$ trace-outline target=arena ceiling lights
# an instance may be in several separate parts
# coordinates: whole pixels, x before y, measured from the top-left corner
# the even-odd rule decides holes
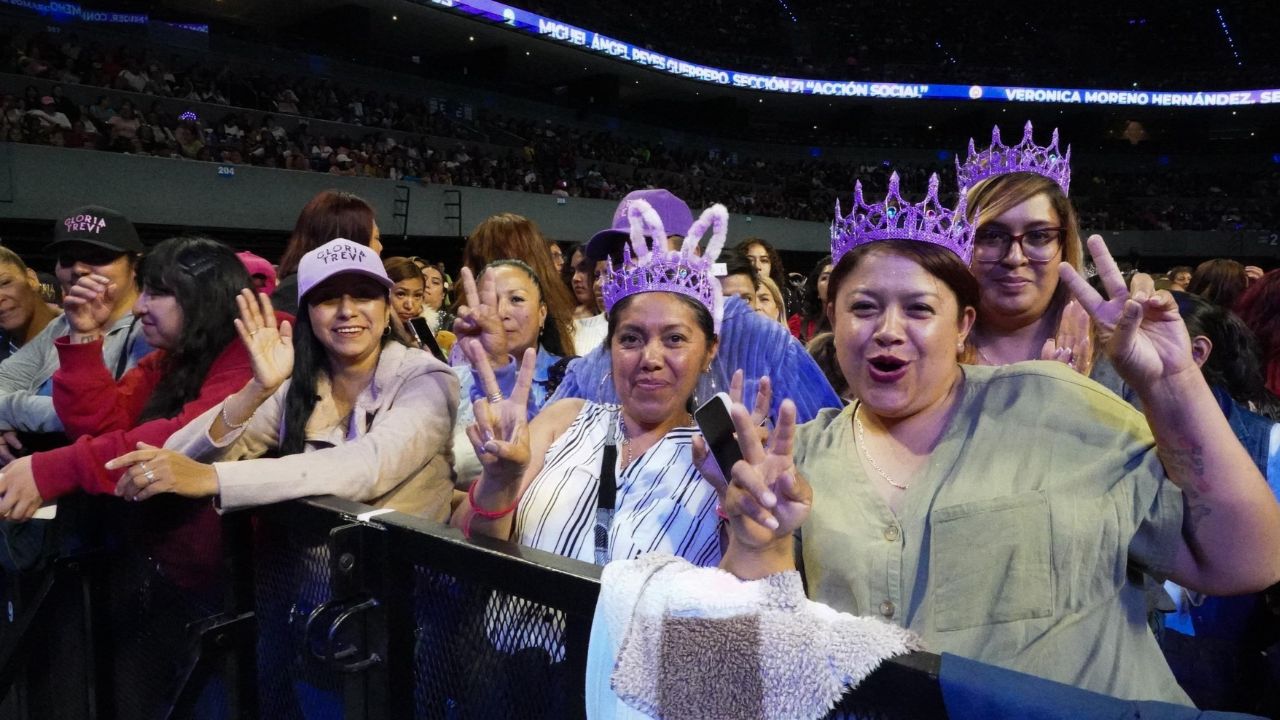
[[[894,100],[949,100],[1091,105],[1177,107],[1205,107],[1268,104],[1280,104],[1280,88],[1270,89],[1223,91],[1160,91],[960,85],[940,85],[790,78],[731,71],[681,60],[492,0],[418,0],[424,4],[456,11],[504,25],[517,31],[660,72],[723,87],[783,94]]]

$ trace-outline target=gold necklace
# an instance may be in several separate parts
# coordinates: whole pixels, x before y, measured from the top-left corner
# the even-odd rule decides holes
[[[863,456],[878,474],[888,483],[892,486],[905,491],[909,486],[895,481],[885,472],[870,454],[865,439],[865,430],[858,414],[860,407],[855,412],[854,418],[857,435],[857,442],[861,451]]]

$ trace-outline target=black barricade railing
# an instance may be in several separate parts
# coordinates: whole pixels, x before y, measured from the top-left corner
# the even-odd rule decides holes
[[[261,718],[265,720],[366,719],[582,718],[588,637],[599,588],[599,567],[484,537],[467,540],[452,528],[395,512],[370,514],[369,507],[331,497],[281,504],[224,516],[222,538],[226,561],[216,585],[191,589],[169,579],[149,556],[108,538],[91,552],[60,560],[37,577],[22,578],[30,588],[11,606],[13,618],[0,638],[0,720],[36,718]],[[844,699],[832,718],[945,718],[937,677],[938,657],[920,653],[889,661]],[[41,659],[72,669],[65,678],[25,664],[20,653],[34,644],[57,650]]]

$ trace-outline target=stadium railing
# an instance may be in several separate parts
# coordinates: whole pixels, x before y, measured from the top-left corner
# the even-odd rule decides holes
[[[456,530],[418,518],[328,497],[282,504],[223,516],[224,573],[214,593],[189,593],[168,580],[153,560],[109,534],[52,560],[46,568],[4,576],[9,613],[0,636],[0,720],[38,718],[263,718],[268,720],[418,718],[583,718],[584,676],[590,626],[599,589],[599,567],[484,537],[465,540]],[[888,661],[844,699],[831,718],[946,718],[937,679],[939,657],[917,653]]]

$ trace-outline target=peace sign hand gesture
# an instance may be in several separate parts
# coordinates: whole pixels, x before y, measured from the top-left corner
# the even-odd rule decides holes
[[[505,499],[514,500],[530,458],[530,446],[527,419],[527,408],[537,354],[532,348],[526,351],[521,361],[515,386],[510,397],[504,398],[486,354],[479,340],[473,337],[461,339],[464,354],[479,377],[486,396],[473,402],[475,421],[465,430],[484,469],[482,484],[485,495],[501,494]]]
[[[749,411],[740,403],[733,403],[731,413],[743,458],[731,470],[729,482],[722,495],[721,508],[729,518],[732,541],[741,548],[756,551],[765,550],[780,539],[789,540],[793,532],[807,519],[812,503],[812,490],[795,468],[793,457],[796,422],[796,408],[792,401],[786,399],[781,406],[777,423],[766,443],[762,444]]]
[[[251,290],[245,289],[235,298],[240,312],[240,318],[234,320],[235,327],[250,356],[255,382],[261,386],[261,395],[269,395],[291,376],[294,359],[291,324],[286,320],[278,326],[272,303],[266,293],[260,293],[255,297]]]
[[[1122,274],[1099,235],[1088,238],[1088,247],[1110,299],[1105,299],[1066,262],[1060,266],[1060,277],[1097,325],[1100,344],[1124,380],[1141,392],[1157,381],[1188,371],[1199,372],[1192,357],[1190,338],[1172,295],[1166,291],[1155,291],[1151,277],[1142,273],[1133,277],[1131,290],[1126,285]]]
[[[485,273],[478,289],[470,269],[464,267],[461,272],[465,303],[459,307],[453,329],[459,340],[469,337],[477,339],[487,357],[491,367],[504,367],[508,360],[508,350],[506,333],[499,315],[497,294],[493,273]]]

